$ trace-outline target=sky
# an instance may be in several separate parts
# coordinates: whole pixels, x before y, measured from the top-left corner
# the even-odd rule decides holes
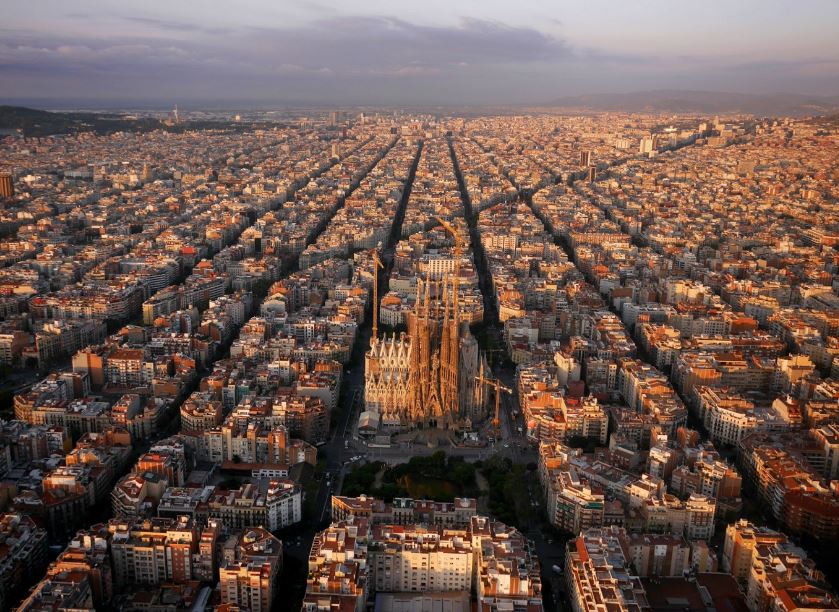
[[[431,105],[542,103],[564,96],[668,89],[760,93],[802,93],[810,95],[839,95],[839,0],[691,0],[412,0],[223,0],[142,0],[3,0],[0,41],[0,102],[31,99],[98,103],[197,104]]]

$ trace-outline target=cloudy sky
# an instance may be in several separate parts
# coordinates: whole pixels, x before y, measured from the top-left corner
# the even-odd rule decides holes
[[[494,104],[547,101],[560,96],[655,89],[683,89],[762,93],[839,94],[839,0],[576,0],[319,0],[305,1],[283,0],[145,0],[131,3],[120,0],[4,0],[0,28],[0,102],[28,99],[179,103],[456,104]]]

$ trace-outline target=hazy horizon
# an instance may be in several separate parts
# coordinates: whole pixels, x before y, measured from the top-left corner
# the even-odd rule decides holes
[[[0,101],[97,102],[101,107],[136,104],[166,107],[167,101],[206,106],[431,105],[486,105],[537,104],[568,96],[660,90],[677,90],[764,94],[839,95],[839,42],[835,34],[839,5],[837,1],[697,3],[650,0],[631,4],[598,0],[583,5],[524,0],[513,5],[499,0],[460,0],[454,8],[442,0],[419,3],[347,0],[338,4],[316,1],[275,4],[264,0],[241,1],[234,10],[218,0],[199,3],[165,3],[154,0],[131,9],[99,0],[66,3],[50,0],[27,2],[12,0],[5,6],[0,51],[0,74],[5,86]]]

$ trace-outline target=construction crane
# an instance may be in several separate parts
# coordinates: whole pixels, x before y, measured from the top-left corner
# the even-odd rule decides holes
[[[384,265],[379,256],[378,251],[374,249],[372,253],[372,258],[374,265],[373,276],[374,274],[373,301],[373,311],[372,334],[373,339],[378,339],[378,311],[379,307],[378,294],[378,269],[384,269]]]
[[[452,234],[453,238],[455,242],[455,255],[459,257],[462,251],[462,241],[460,233],[451,223],[440,217],[437,217],[437,220],[440,224],[448,233]]]
[[[486,378],[481,374],[475,379],[480,383],[490,387],[493,387],[495,391],[495,411],[492,423],[493,427],[497,429],[500,427],[500,397],[501,391],[511,395],[513,390],[501,384],[498,378],[492,379]]]
[[[459,269],[462,252],[462,240],[460,232],[452,224],[441,217],[437,217],[437,220],[446,231],[452,235],[455,243],[455,258],[453,274],[453,288],[452,286],[455,320],[457,321],[458,308],[459,304]]]

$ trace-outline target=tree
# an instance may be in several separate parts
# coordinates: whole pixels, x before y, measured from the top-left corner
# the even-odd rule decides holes
[[[461,487],[466,487],[474,484],[475,480],[475,467],[465,461],[461,461],[453,466],[450,466],[449,475],[450,480]]]

